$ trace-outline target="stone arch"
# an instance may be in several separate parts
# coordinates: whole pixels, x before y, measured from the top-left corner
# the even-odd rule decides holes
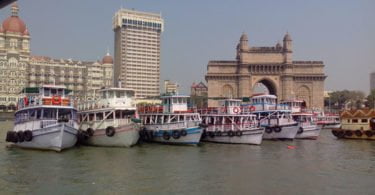
[[[277,86],[275,82],[268,78],[262,78],[260,79],[255,82],[254,83],[252,87],[252,91],[254,91],[254,87],[255,87],[257,83],[260,83],[264,85],[268,90],[269,94],[276,95],[277,97]]]
[[[303,85],[299,87],[296,92],[296,97],[298,100],[302,100],[306,103],[306,107],[310,107],[311,103],[311,91],[309,87],[305,85]]]
[[[229,98],[233,98],[234,96],[234,92],[233,87],[227,84],[226,84],[222,87],[222,91],[223,97]]]

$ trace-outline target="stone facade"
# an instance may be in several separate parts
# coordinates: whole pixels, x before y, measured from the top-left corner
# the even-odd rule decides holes
[[[250,47],[248,41],[247,35],[243,34],[237,47],[237,51],[236,60],[230,61],[209,61],[207,69],[206,79],[208,86],[208,90],[209,106],[216,106],[217,101],[214,99],[227,98],[243,98],[252,96],[256,84],[261,83],[268,88],[269,93],[278,96],[279,100],[286,100],[297,99],[304,100],[309,108],[323,108],[324,101],[323,97],[324,93],[324,81],[326,77],[324,73],[324,65],[322,61],[292,61],[292,39],[288,33],[284,36],[283,45],[278,43],[273,47]]]

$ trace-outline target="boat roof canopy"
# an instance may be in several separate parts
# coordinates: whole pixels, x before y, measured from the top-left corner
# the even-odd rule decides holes
[[[124,91],[135,92],[135,90],[127,88],[105,88],[98,90],[99,92],[112,91]]]
[[[36,94],[42,92],[42,89],[63,89],[65,92],[65,94],[68,94],[72,92],[72,90],[66,88],[65,86],[61,85],[42,85],[44,86],[36,87],[25,87],[20,93],[32,94]]]

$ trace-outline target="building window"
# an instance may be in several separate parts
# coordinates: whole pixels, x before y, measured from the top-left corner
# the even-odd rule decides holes
[[[352,123],[358,123],[358,119],[352,119]]]
[[[368,123],[368,119],[361,119],[361,122],[364,123]]]

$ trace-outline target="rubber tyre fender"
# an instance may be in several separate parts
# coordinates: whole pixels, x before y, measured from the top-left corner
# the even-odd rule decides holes
[[[359,130],[356,130],[354,133],[356,136],[360,137],[364,134]]]
[[[278,133],[282,131],[282,128],[280,127],[275,127],[274,130],[274,132]]]
[[[272,133],[273,129],[269,127],[266,127],[265,130],[266,133],[268,134]]]
[[[346,130],[348,131],[345,131],[345,136],[351,137],[353,134],[354,133],[350,130]]]
[[[179,139],[181,137],[180,133],[181,132],[177,130],[173,130],[172,133],[172,137],[175,139]]]
[[[372,137],[374,134],[372,131],[368,130],[369,131],[365,131],[366,136],[368,137]]]
[[[301,126],[297,132],[297,134],[302,134],[303,132],[303,128]]]
[[[18,139],[17,132],[15,132],[13,131],[11,135],[11,140],[13,143],[17,143],[18,141]]]
[[[337,137],[339,138],[343,138],[345,136],[345,132],[341,130],[337,131]]]
[[[229,132],[227,133],[229,137],[233,137],[235,134],[235,132],[230,130],[231,131],[227,131]]]
[[[337,130],[333,130],[331,131],[334,136],[337,137],[338,137],[338,131]]]
[[[20,142],[24,142],[24,135],[23,131],[18,131],[17,133],[18,141]]]
[[[92,128],[88,128],[86,131],[87,133],[90,137],[94,135],[94,130]]]
[[[169,132],[165,131],[163,133],[163,139],[165,140],[169,140],[170,139],[170,135]]]
[[[214,138],[215,137],[215,133],[211,131],[210,132],[209,130],[208,135],[210,138]]]
[[[12,134],[11,136],[12,132],[13,131],[7,131],[7,133],[5,141],[7,142],[11,142],[11,138]]]
[[[33,135],[32,131],[28,130],[27,129],[24,133],[24,140],[28,142],[32,141],[33,137]]]
[[[106,128],[106,135],[109,137],[111,137],[115,135],[115,128],[111,126],[110,126]]]
[[[243,132],[239,130],[235,132],[236,136],[241,137],[243,133],[241,133]]]
[[[180,133],[182,137],[183,136],[187,136],[187,131],[184,129],[182,129]]]

